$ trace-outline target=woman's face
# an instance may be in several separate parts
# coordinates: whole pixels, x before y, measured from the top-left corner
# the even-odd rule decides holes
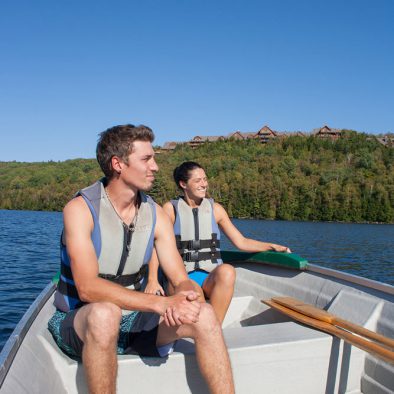
[[[189,178],[187,182],[180,182],[181,186],[185,193],[189,195],[190,197],[205,198],[208,187],[208,181],[205,172],[202,168],[197,168],[189,172]]]

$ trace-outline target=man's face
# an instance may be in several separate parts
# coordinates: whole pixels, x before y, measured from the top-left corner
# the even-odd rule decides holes
[[[134,141],[132,153],[128,157],[128,164],[122,162],[122,169],[121,176],[124,182],[131,188],[143,191],[147,191],[151,189],[155,178],[155,174],[159,169],[154,157],[154,152],[151,143],[147,141]]]

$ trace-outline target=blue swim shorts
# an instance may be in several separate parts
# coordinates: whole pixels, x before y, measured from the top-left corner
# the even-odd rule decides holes
[[[208,277],[209,273],[205,271],[201,270],[196,270],[188,273],[189,278],[195,281],[201,288],[206,278]]]

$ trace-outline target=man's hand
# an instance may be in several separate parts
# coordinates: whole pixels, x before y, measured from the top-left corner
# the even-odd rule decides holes
[[[199,295],[197,292],[191,290],[189,291],[182,291],[170,297],[167,297],[168,305],[163,316],[164,316],[164,320],[167,325],[172,327],[179,326],[183,324],[190,324],[198,322],[201,305],[198,301]]]

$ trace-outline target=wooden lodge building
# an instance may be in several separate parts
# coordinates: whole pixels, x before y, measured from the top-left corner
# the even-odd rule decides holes
[[[167,151],[175,149],[176,145],[181,144],[186,144],[193,148],[196,148],[207,142],[212,142],[229,139],[240,140],[254,139],[258,139],[262,143],[266,143],[280,136],[278,132],[273,130],[266,125],[256,132],[246,132],[236,131],[231,133],[226,136],[204,136],[198,135],[194,137],[189,141],[185,142],[166,142],[160,150],[161,151]]]
[[[221,136],[196,136],[187,143],[187,144],[193,148],[195,148],[206,142],[214,142],[222,140],[225,140],[225,137]]]
[[[313,129],[312,133],[315,137],[323,139],[327,139],[336,140],[340,138],[342,131],[343,130],[338,129],[334,129],[329,127],[326,125],[318,129]]]
[[[394,135],[392,134],[390,135],[386,135],[377,138],[378,141],[385,146],[392,147],[394,147]]]
[[[254,139],[258,140],[263,144],[269,143],[269,142],[279,138],[285,138],[291,136],[299,136],[304,137],[311,135],[317,138],[335,140],[339,139],[342,135],[342,130],[340,129],[331,128],[326,125],[320,128],[314,129],[309,134],[301,131],[293,132],[279,132],[272,129],[266,125],[256,132],[246,132],[236,131],[231,133],[226,136],[206,136],[198,135],[186,142],[167,142],[157,152],[174,150],[178,144],[186,144],[192,148],[196,148],[207,142],[212,142],[229,139],[238,140],[243,140]],[[394,138],[391,136],[385,136],[376,139],[384,145],[393,146],[394,142]]]
[[[257,139],[262,143],[266,143],[270,141],[279,137],[279,136],[278,132],[274,131],[266,125],[257,132],[245,132],[237,131],[229,134],[226,138],[227,139],[245,140],[250,139]]]

